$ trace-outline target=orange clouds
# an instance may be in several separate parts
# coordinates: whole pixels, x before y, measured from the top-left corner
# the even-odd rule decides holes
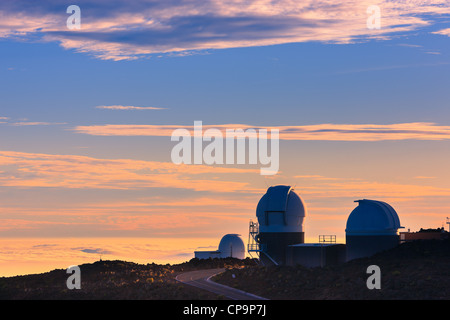
[[[436,34],[448,36],[450,37],[450,28],[445,28],[447,29],[443,29],[432,33]]]
[[[346,141],[373,141],[416,140],[450,140],[450,126],[442,126],[434,123],[416,122],[414,123],[384,124],[324,124],[293,126],[264,127],[241,124],[203,125],[203,131],[212,128],[220,129],[225,136],[225,129],[271,129],[278,129],[280,133],[278,137],[282,140]],[[163,136],[170,137],[175,129],[181,128],[185,128],[193,132],[193,126],[167,125],[94,125],[90,126],[78,126],[74,128],[75,132],[92,135],[103,136]]]
[[[371,197],[374,198],[382,198],[399,199],[404,198],[408,200],[419,197],[442,196],[450,196],[450,188],[444,188],[432,186],[415,185],[394,183],[384,183],[364,181],[354,182],[350,182],[331,183],[323,184],[318,187],[311,188],[309,187],[305,187],[304,193],[309,194],[314,197],[342,197],[365,198]]]
[[[125,159],[98,159],[86,156],[41,154],[6,151],[0,151],[0,187],[7,187],[11,190],[19,190],[16,194],[23,194],[23,189],[34,190],[48,195],[75,189],[86,189],[105,190],[109,192],[123,190],[120,200],[109,194],[108,201],[96,200],[76,202],[76,200],[62,201],[56,198],[49,202],[36,203],[29,201],[25,203],[13,202],[0,208],[1,234],[10,236],[18,234],[60,236],[110,235],[119,234],[131,236],[151,234],[160,236],[214,234],[218,229],[241,222],[244,229],[253,210],[254,200],[246,202],[246,196],[242,192],[248,193],[264,191],[249,187],[249,182],[240,182],[235,178],[243,174],[259,174],[259,170],[224,167],[175,165],[171,163]],[[151,190],[146,197],[137,197],[133,192],[150,188],[161,190],[167,188],[174,191],[162,192],[162,196],[152,196]],[[208,192],[210,196],[179,197],[177,189]],[[41,188],[51,188],[44,192]]]
[[[354,200],[366,198],[373,199],[381,199],[399,201],[421,200],[427,197],[446,197],[450,196],[450,187],[441,187],[430,184],[424,184],[408,183],[368,181],[362,178],[345,178],[327,177],[319,175],[298,175],[293,177],[299,193],[310,199],[345,199],[346,202],[349,198]],[[409,180],[413,181],[423,177],[413,177]],[[433,182],[428,179],[425,181],[421,180],[420,182]]]
[[[131,237],[142,236],[157,236],[161,237],[174,236],[208,236],[220,233],[219,229],[224,228],[241,232],[246,230],[248,221],[253,215],[255,200],[245,202],[238,197],[223,198],[219,196],[203,197],[191,197],[180,200],[171,201],[172,196],[166,196],[164,202],[152,200],[116,201],[112,198],[109,202],[79,203],[58,203],[56,198],[54,204],[35,204],[31,203],[0,207],[0,233],[4,236],[47,236],[51,237],[60,236],[82,237],[91,236],[111,236],[118,235]]]
[[[248,221],[255,218],[255,209],[260,196],[264,194],[265,186],[252,187],[250,183],[237,182],[236,177],[245,181],[251,181],[255,170],[201,166],[177,166],[170,163],[125,159],[98,159],[86,156],[42,154],[0,151],[0,186],[7,187],[11,190],[31,189],[35,192],[55,193],[55,201],[3,203],[0,209],[0,234],[5,237],[64,237],[109,237],[113,236],[132,237],[159,237],[158,244],[164,245],[167,237],[179,237],[179,242],[185,244],[183,238],[211,237],[229,233],[247,234]],[[440,226],[440,222],[448,213],[448,204],[440,199],[449,199],[450,188],[433,185],[434,179],[416,179],[413,175],[409,183],[382,182],[351,178],[333,177],[317,174],[285,176],[283,181],[290,181],[307,204],[309,214],[305,222],[307,237],[315,242],[318,234],[335,234],[343,240],[346,218],[355,206],[353,200],[365,198],[388,201],[399,212],[402,224],[415,230],[422,226]],[[99,199],[95,197],[88,199],[59,200],[56,196],[65,191],[75,189],[95,189],[88,192],[96,192],[100,189],[107,189],[106,197]],[[173,189],[166,193],[142,195],[139,190],[155,187]],[[177,191],[178,188],[207,192],[183,194]],[[110,246],[98,247],[115,253],[122,244],[118,243],[116,250]],[[213,179],[211,175],[220,176],[222,180]],[[170,259],[159,252],[161,259]],[[236,175],[232,179],[230,172]]]
[[[224,167],[178,165],[168,162],[147,161],[126,159],[113,160],[92,158],[84,156],[66,155],[54,155],[16,152],[0,151],[0,167],[9,166],[7,170],[0,175],[0,186],[19,187],[47,187],[72,188],[128,189],[149,188],[155,187],[162,188],[182,188],[200,191],[227,192],[234,192],[245,189],[248,184],[241,182],[214,179],[211,174],[217,175],[235,173],[254,173],[259,170]]]

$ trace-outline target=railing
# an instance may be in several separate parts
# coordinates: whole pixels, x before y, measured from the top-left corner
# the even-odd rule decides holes
[[[255,252],[260,251],[260,245],[257,243],[249,243],[248,246],[248,251],[251,252]]]
[[[249,254],[252,259],[257,261],[258,265],[259,264],[261,263],[260,259],[260,255],[261,249],[256,237],[259,233],[259,228],[258,223],[254,223],[251,219],[250,221],[249,228],[249,236],[247,246],[247,250]],[[252,254],[252,252],[256,254],[257,258],[255,259]]]
[[[336,243],[336,235],[319,235],[319,243],[325,244],[326,243]]]
[[[261,259],[261,254],[263,254],[276,265],[278,265],[278,263],[267,253],[266,249],[267,249],[265,244],[260,244],[257,239],[257,237],[259,233],[259,224],[252,221],[250,221],[249,228],[249,238],[247,246],[247,250],[250,255],[253,259],[252,252],[256,254],[257,256],[257,260],[259,264],[264,264],[262,260]]]
[[[253,221],[250,221],[249,228],[249,238],[248,245],[247,249],[249,253],[252,252],[259,252],[260,250],[260,246],[256,239],[256,237],[259,233],[259,228],[258,223],[254,223]]]

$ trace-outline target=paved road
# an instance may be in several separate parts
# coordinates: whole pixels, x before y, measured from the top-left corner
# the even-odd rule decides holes
[[[205,270],[200,270],[179,274],[176,278],[176,280],[186,284],[212,292],[216,294],[221,295],[233,300],[267,300],[267,299],[233,288],[219,284],[210,280],[211,277],[217,274],[221,273],[225,271],[225,269],[209,269]]]

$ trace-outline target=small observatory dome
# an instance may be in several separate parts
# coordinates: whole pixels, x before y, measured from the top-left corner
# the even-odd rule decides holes
[[[221,258],[225,258],[230,257],[241,259],[245,259],[245,246],[243,241],[240,236],[241,235],[235,234],[226,234],[221,240],[219,244],[218,250],[220,253]]]
[[[388,204],[384,202],[366,199],[354,201],[360,203],[351,213],[347,221],[346,230],[345,229],[347,235],[396,235],[399,228],[401,228],[399,218],[395,210]]]
[[[398,229],[401,228],[399,218],[395,210],[389,204],[379,201],[365,199],[356,201],[360,204],[351,212],[348,218],[346,228],[346,249],[347,261],[358,258],[371,256],[376,253],[392,248],[399,245],[399,240]]]
[[[259,225],[260,232],[303,232],[303,221],[306,214],[306,206],[302,200],[294,191],[290,186],[279,185],[275,186],[269,187],[265,195],[260,200],[257,206],[256,213]]]

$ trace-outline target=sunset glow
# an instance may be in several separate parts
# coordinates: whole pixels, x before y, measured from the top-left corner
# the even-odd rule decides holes
[[[289,1],[163,1],[77,1],[81,11],[81,30],[67,30],[67,1],[5,1],[0,2],[0,231],[0,276],[43,272],[104,259],[116,259],[145,263],[180,263],[191,259],[198,248],[216,248],[223,234],[240,234],[247,243],[249,220],[254,219],[257,203],[270,185],[291,185],[306,203],[305,241],[317,242],[319,235],[336,235],[337,242],[345,243],[345,222],[359,199],[384,200],[395,208],[405,229],[449,227],[444,223],[450,215],[450,41],[450,4],[443,0],[421,1]],[[185,129],[193,135],[195,121],[203,121],[202,131],[214,129],[223,134],[232,129],[279,130],[279,169],[275,175],[260,175],[260,164],[245,163],[197,164],[175,164],[170,154],[176,143],[170,139],[176,129]],[[367,8],[372,4],[381,8],[381,28],[369,28]],[[214,143],[213,139],[202,139],[202,148]]]

